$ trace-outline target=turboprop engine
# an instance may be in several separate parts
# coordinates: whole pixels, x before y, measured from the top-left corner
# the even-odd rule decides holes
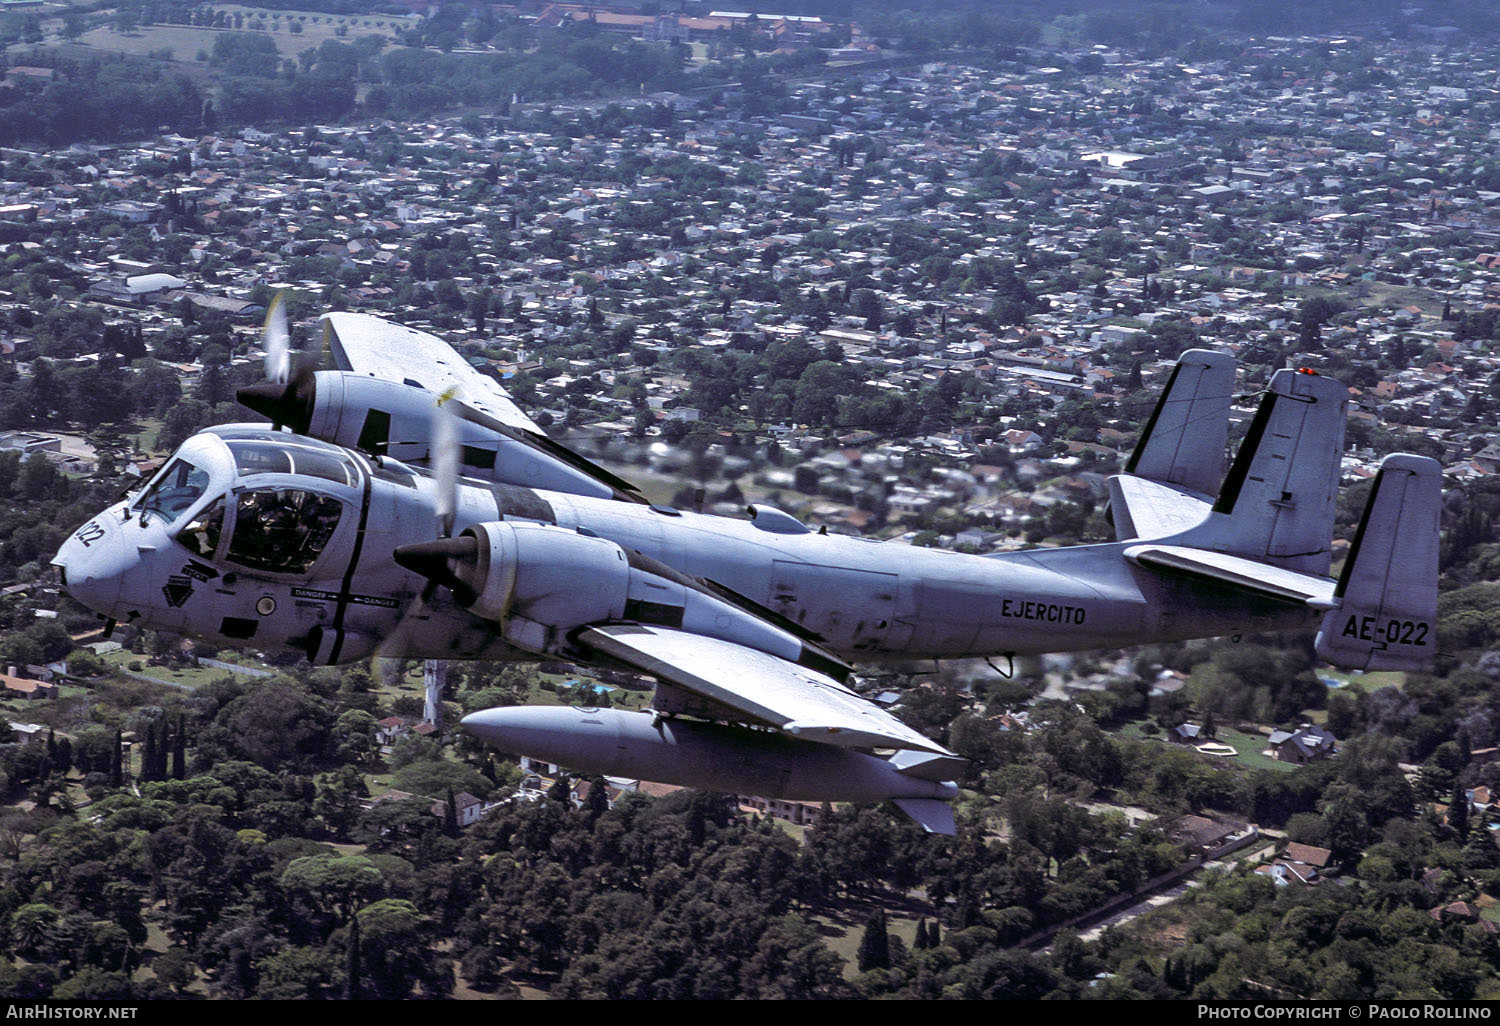
[[[457,457],[465,475],[510,484],[606,498],[618,497],[624,483],[543,436],[498,421],[454,398],[444,400],[421,386],[338,370],[303,371],[285,382],[267,381],[240,389],[236,397],[245,406],[298,433],[372,454],[421,465],[434,459],[435,420],[446,403],[460,422]]]
[[[607,540],[557,526],[525,522],[495,521],[472,526],[453,538],[404,546],[395,551],[396,562],[451,590],[457,603],[476,615],[497,622],[507,643],[533,652],[560,655],[571,654],[570,633],[584,626],[624,622],[648,624],[733,642],[844,679],[851,668],[818,647],[736,603],[737,596],[720,592],[651,558]]]

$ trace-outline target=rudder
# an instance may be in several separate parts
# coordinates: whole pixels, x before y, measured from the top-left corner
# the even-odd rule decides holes
[[[1179,543],[1233,554],[1302,573],[1326,575],[1331,564],[1331,538],[1337,499],[1348,393],[1343,384],[1310,371],[1283,369],[1275,373],[1205,523],[1179,537]]]
[[[1440,465],[1430,458],[1396,453],[1382,462],[1334,595],[1341,605],[1324,615],[1315,643],[1318,657],[1341,667],[1368,670],[1429,670],[1437,648],[1437,586],[1442,477]]]

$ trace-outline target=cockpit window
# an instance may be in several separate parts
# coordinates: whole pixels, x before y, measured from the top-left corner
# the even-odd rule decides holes
[[[299,447],[291,451],[297,473],[317,477],[340,484],[349,485],[355,483],[355,475],[347,458],[342,456]]]
[[[260,473],[275,473],[286,474],[292,472],[291,461],[283,447],[272,443],[262,443],[239,441],[229,441],[227,445],[235,460],[237,472],[242,476]]]
[[[240,476],[274,473],[279,474],[304,474],[346,485],[354,483],[357,475],[347,456],[339,452],[286,443],[275,439],[231,439],[226,443],[235,461],[236,469]]]
[[[343,505],[336,499],[297,489],[258,489],[240,493],[236,499],[234,525],[227,555],[229,560],[251,569],[280,574],[301,574],[311,567],[336,529]]]
[[[154,514],[168,520],[174,519],[185,511],[205,493],[209,483],[209,473],[182,459],[175,459],[156,480],[139,501],[138,508],[145,519]]]
[[[191,552],[202,558],[211,558],[216,551],[223,529],[225,510],[225,501],[221,498],[200,513],[177,534],[178,541]]]

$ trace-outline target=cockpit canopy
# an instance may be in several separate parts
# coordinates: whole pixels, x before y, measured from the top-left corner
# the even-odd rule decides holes
[[[226,439],[227,447],[234,458],[237,475],[243,477],[261,474],[295,474],[312,476],[351,487],[357,480],[357,469],[345,451],[335,449],[331,452],[323,448],[274,440],[237,438]]]
[[[166,519],[177,541],[199,559],[219,559],[250,571],[281,575],[304,575],[311,571],[337,530],[360,476],[360,468],[345,450],[318,441],[276,433],[261,427],[226,425],[200,434],[186,441],[162,473],[146,487],[132,506],[144,520]]]

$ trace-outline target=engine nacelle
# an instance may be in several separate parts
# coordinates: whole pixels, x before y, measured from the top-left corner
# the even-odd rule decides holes
[[[455,538],[400,547],[394,555],[398,563],[452,589],[455,601],[475,615],[499,623],[508,643],[534,652],[569,653],[569,636],[576,628],[624,622],[644,623],[726,640],[840,677],[847,675],[849,667],[789,631],[709,590],[702,584],[650,558],[607,540],[556,526],[522,521],[496,521],[471,526]]]
[[[562,632],[584,624],[614,621],[623,618],[631,571],[625,550],[615,543],[553,526],[523,522],[490,522],[466,529],[460,537],[473,537],[478,543],[473,566],[456,571],[469,588],[472,596],[456,595],[474,614],[503,623],[516,615]]]
[[[332,443],[379,455],[387,455],[402,462],[417,463],[430,459],[433,436],[433,418],[437,408],[437,397],[423,389],[387,380],[340,371],[318,371],[313,376],[313,396],[306,425],[291,424],[293,429]]]
[[[343,446],[421,466],[430,461],[436,432],[434,420],[440,413],[439,396],[419,386],[344,371],[328,370],[306,374],[286,386],[265,383],[240,390],[237,397],[245,405],[302,434]],[[462,475],[514,485],[608,498],[615,494],[610,485],[547,450],[553,443],[513,430],[511,435],[473,420],[477,415],[471,412],[460,416],[457,432]]]

